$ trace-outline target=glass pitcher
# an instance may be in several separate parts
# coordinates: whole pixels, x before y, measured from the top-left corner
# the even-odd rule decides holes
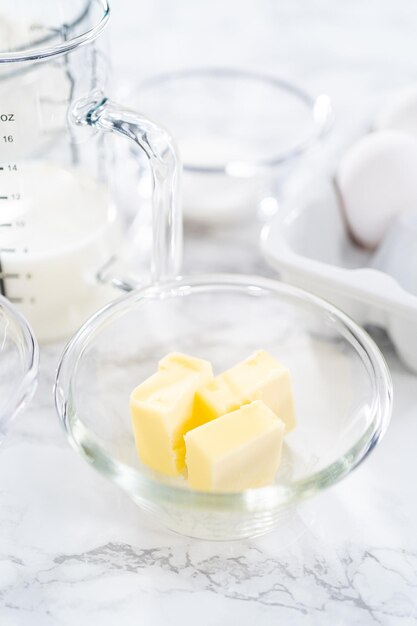
[[[27,0],[15,0],[12,13],[8,0],[0,0],[0,292],[19,308],[31,323],[39,340],[48,341],[68,336],[95,310],[118,294],[102,277],[112,275],[112,282],[129,289],[126,282],[103,270],[120,258],[128,245],[127,225],[114,201],[114,152],[104,130],[128,137],[138,148],[137,155],[143,162],[144,154],[149,162],[153,177],[153,248],[152,283],[176,275],[180,266],[181,246],[181,208],[174,205],[177,197],[177,159],[172,140],[166,132],[147,119],[115,104],[107,96],[109,65],[100,37],[109,19],[109,7],[106,0],[45,0],[41,3]]]

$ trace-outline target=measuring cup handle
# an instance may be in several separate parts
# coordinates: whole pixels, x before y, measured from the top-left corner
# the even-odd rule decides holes
[[[182,257],[182,214],[179,199],[179,158],[173,141],[168,132],[146,118],[113,102],[99,94],[93,94],[77,102],[72,111],[73,120],[78,124],[91,126],[125,136],[135,142],[145,153],[149,160],[153,179],[152,214],[152,238],[151,279],[154,284],[175,277],[179,274]]]

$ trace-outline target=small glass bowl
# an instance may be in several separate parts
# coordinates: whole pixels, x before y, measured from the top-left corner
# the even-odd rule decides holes
[[[326,302],[304,291],[267,279],[236,275],[212,275],[185,278],[136,291],[110,304],[88,320],[66,347],[58,371],[55,390],[56,407],[71,444],[89,463],[124,489],[136,503],[168,527],[185,535],[208,539],[236,539],[259,535],[273,528],[293,505],[342,479],[362,462],[381,437],[389,422],[392,405],[392,390],[390,376],[382,355],[370,337],[348,317]],[[296,429],[286,437],[282,462],[274,485],[241,493],[226,494],[206,493],[189,489],[184,478],[170,479],[151,471],[141,463],[136,453],[129,411],[129,395],[133,388],[156,370],[158,360],[171,351],[182,351],[211,361],[217,373],[237,363],[258,349],[266,349],[289,368],[292,376],[298,421]]]
[[[325,95],[314,98],[294,84],[274,77],[250,71],[225,68],[207,68],[186,70],[154,77],[128,90],[123,96],[129,103],[168,129],[176,140],[183,165],[182,197],[184,214],[189,220],[208,223],[230,223],[254,216],[259,208],[268,214],[276,206],[275,195],[280,182],[299,157],[318,142],[330,128],[332,117],[329,97]]]
[[[16,310],[5,297],[0,296],[0,443],[4,439],[11,421],[16,415],[29,401],[33,395],[36,387],[39,357],[38,345],[30,327],[26,321]]]

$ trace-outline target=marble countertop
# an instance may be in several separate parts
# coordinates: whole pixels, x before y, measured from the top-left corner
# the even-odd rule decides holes
[[[394,414],[388,433],[369,459],[346,480],[304,505],[295,515],[290,533],[284,526],[264,537],[246,542],[212,543],[188,539],[166,531],[143,514],[118,488],[94,472],[68,445],[53,408],[52,388],[61,345],[42,347],[39,389],[29,408],[16,421],[0,452],[0,625],[5,626],[49,626],[120,625],[161,626],[167,624],[217,626],[221,624],[306,626],[367,625],[411,626],[417,623],[417,500],[416,495],[417,378],[403,368],[384,337],[379,338],[392,372],[395,392]],[[124,61],[129,57],[137,59],[138,76],[186,65],[191,57],[193,64],[225,64],[263,68],[294,78],[317,91],[327,91],[333,99],[344,135],[353,132],[362,111],[387,92],[414,79],[417,73],[417,59],[414,27],[417,9],[412,0],[339,3],[323,0],[316,3],[282,1],[183,2],[118,0],[114,4],[113,45],[116,74],[120,83],[132,79],[132,69]],[[186,228],[185,267],[187,271],[227,270],[273,275],[260,256],[256,228],[216,229]],[[231,45],[233,33],[242,45]],[[216,31],[216,46],[210,45]]]

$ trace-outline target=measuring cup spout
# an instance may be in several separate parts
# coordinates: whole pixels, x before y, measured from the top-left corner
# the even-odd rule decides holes
[[[180,163],[177,151],[173,140],[167,131],[148,119],[107,99],[99,90],[75,103],[70,114],[72,121],[79,125],[87,125],[122,135],[135,142],[145,153],[149,161],[153,178],[152,215],[153,240],[151,264],[151,281],[157,283],[174,278],[179,274],[182,256],[182,218],[179,194],[179,181]]]

